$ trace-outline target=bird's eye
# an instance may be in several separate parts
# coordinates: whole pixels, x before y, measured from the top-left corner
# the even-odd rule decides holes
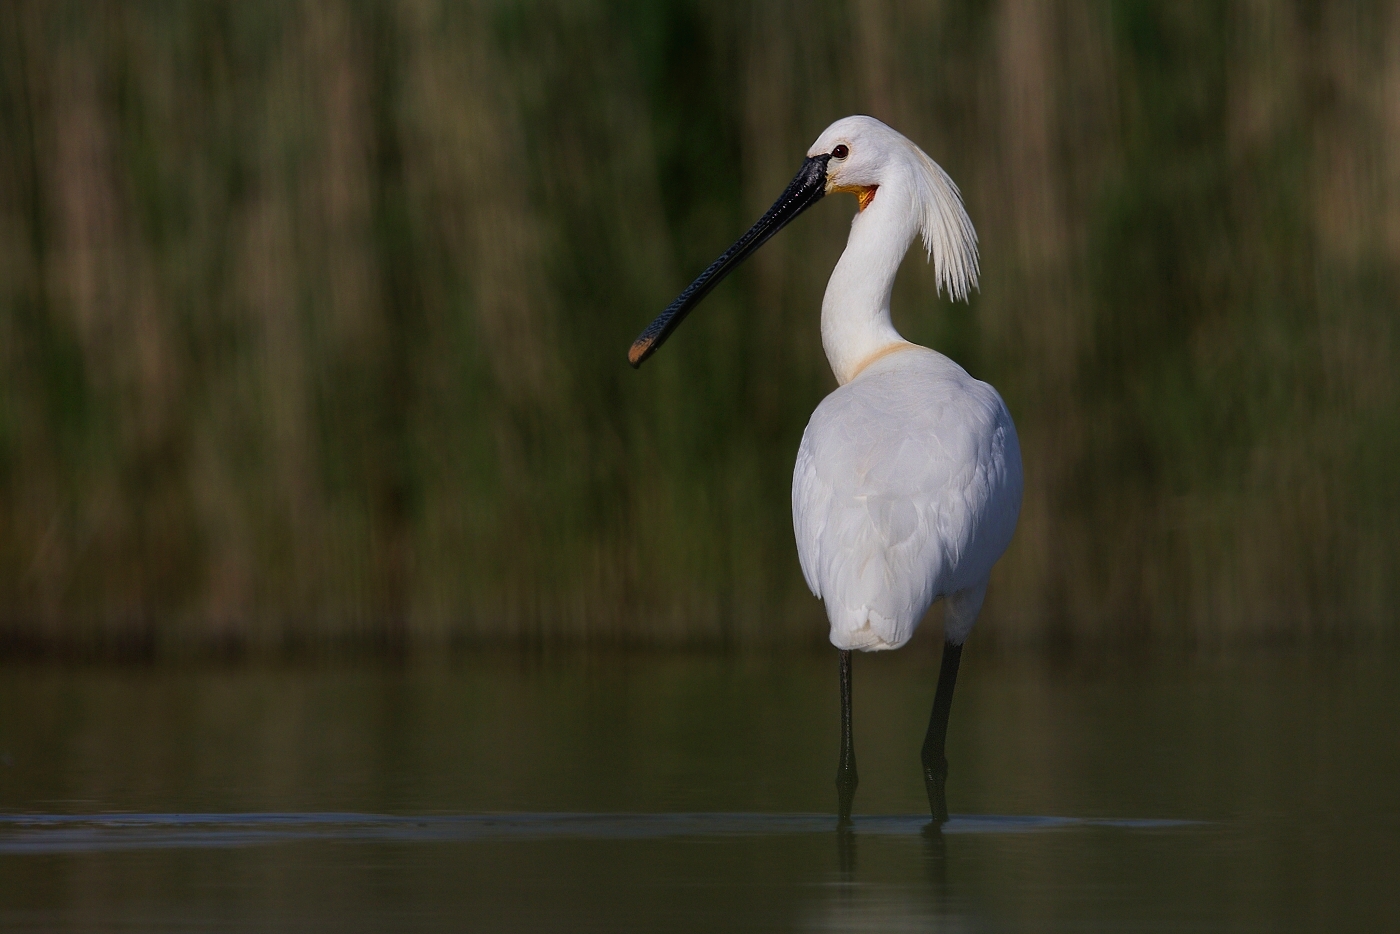
[[[838,159],[838,160],[847,158],[849,154],[849,148],[844,144],[840,144],[833,149],[831,154],[833,158]]]

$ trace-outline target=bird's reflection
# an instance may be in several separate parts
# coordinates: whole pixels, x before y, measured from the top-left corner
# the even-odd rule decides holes
[[[825,889],[825,895],[812,908],[812,912],[798,922],[799,929],[818,931],[963,931],[972,929],[971,919],[959,911],[950,889],[948,846],[941,825],[933,821],[924,826],[918,845],[926,883],[904,875],[902,882],[881,869],[881,847],[892,838],[880,828],[880,818],[865,824],[867,843],[874,848],[868,855],[867,878],[859,877],[857,860],[860,820],[841,824],[835,834],[839,884]],[[906,851],[905,858],[915,855]]]
[[[947,893],[948,876],[947,872],[948,864],[946,839],[941,822],[931,821],[924,828],[922,834],[923,843],[922,854],[932,893],[936,899],[941,902]]]
[[[922,841],[921,856],[934,894],[941,897],[945,893],[948,879],[947,873],[948,863],[947,840],[943,830],[943,822],[931,821],[922,827],[921,837]],[[856,882],[858,844],[854,821],[843,821],[838,826],[835,836],[839,881],[847,884]]]
[[[846,883],[853,882],[856,868],[857,846],[853,825],[848,821],[839,825],[836,834],[838,868],[841,881]]]

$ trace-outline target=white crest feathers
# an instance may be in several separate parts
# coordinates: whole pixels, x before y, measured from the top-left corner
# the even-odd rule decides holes
[[[910,142],[909,147],[917,155],[914,160],[915,194],[921,210],[920,230],[928,258],[934,265],[939,291],[945,291],[952,300],[967,300],[971,290],[978,287],[979,263],[976,232],[963,204],[959,189],[945,171],[918,146]]]

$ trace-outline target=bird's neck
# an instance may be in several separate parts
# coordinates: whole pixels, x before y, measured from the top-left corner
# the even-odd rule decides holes
[[[824,350],[839,384],[844,385],[856,377],[871,361],[909,345],[894,328],[890,314],[890,299],[896,273],[916,233],[917,225],[911,195],[899,184],[882,184],[868,207],[855,216],[848,243],[831,276],[823,301],[821,325]]]

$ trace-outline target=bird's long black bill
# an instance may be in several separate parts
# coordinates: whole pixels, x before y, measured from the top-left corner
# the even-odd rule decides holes
[[[729,273],[770,238],[824,195],[828,155],[824,154],[807,159],[792,182],[769,210],[739,239],[690,284],[671,305],[662,312],[633,343],[627,355],[631,366],[637,367],[659,348],[692,309]]]

